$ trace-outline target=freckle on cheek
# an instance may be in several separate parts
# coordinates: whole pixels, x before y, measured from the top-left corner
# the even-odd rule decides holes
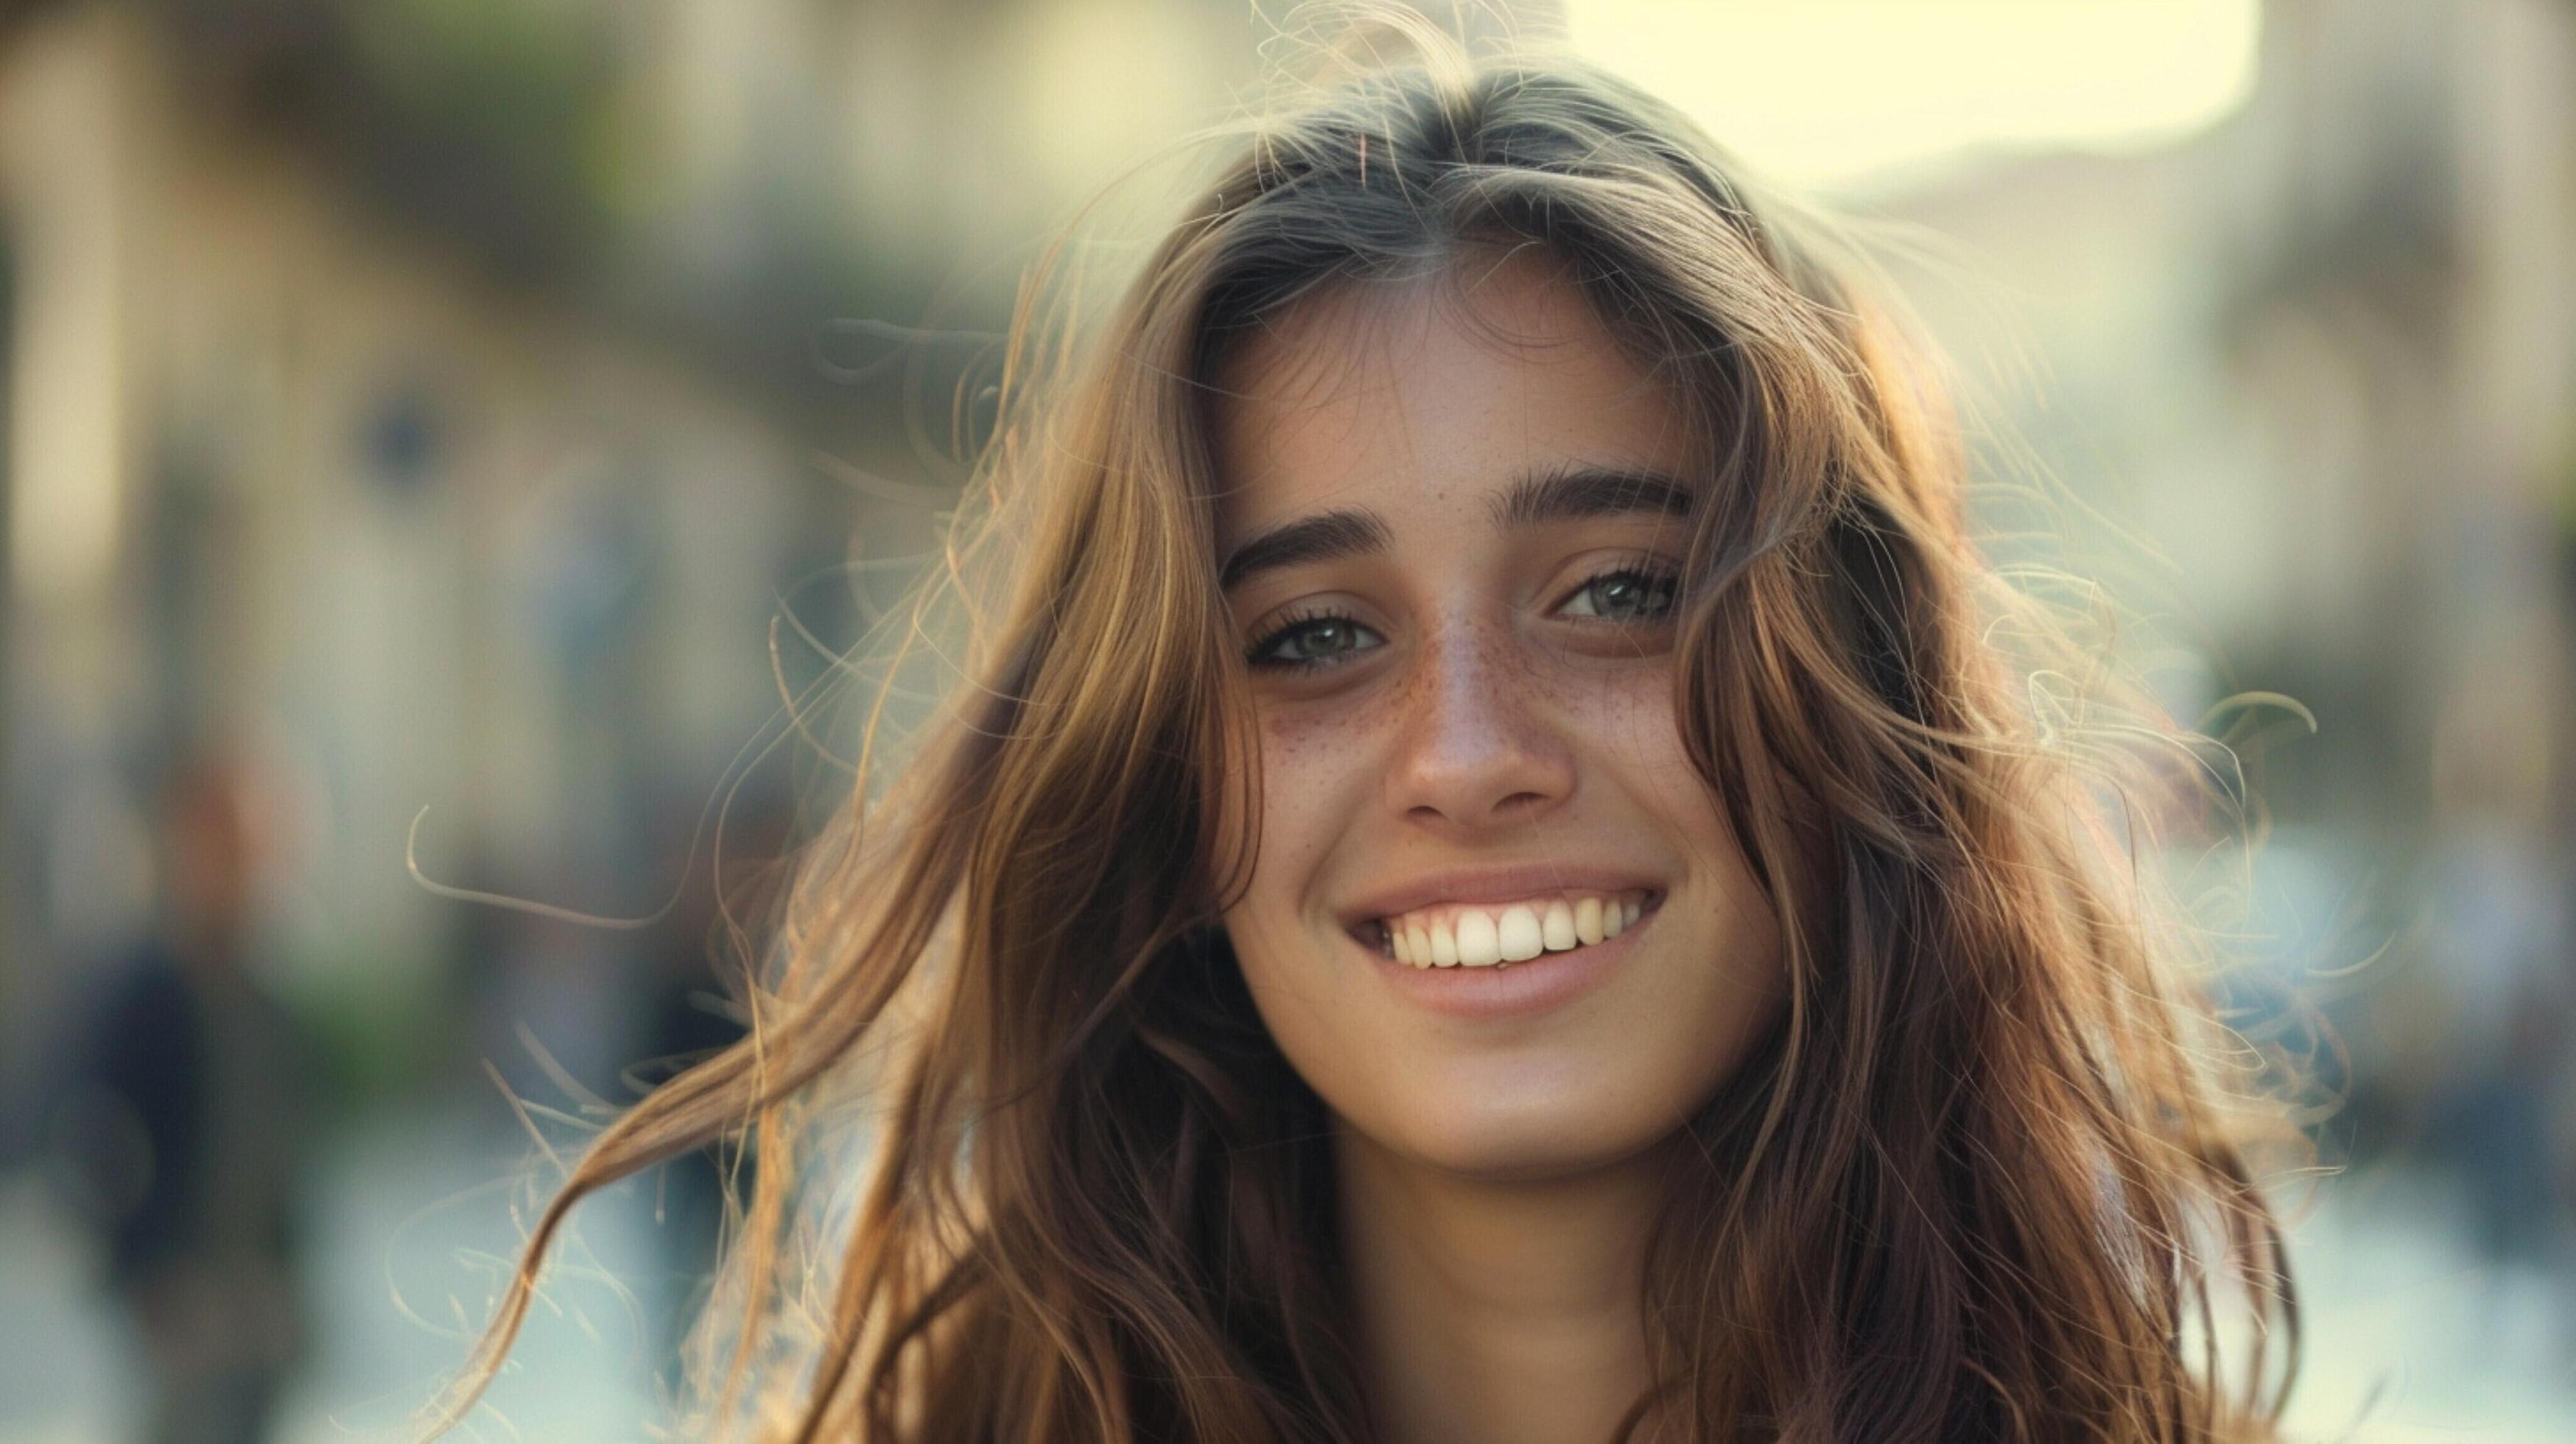
[[[1264,724],[1263,741],[1265,784],[1276,807],[1279,801],[1311,792],[1316,780],[1338,761],[1344,765],[1349,763],[1361,730],[1346,716],[1273,717]]]
[[[1278,759],[1342,750],[1374,729],[1387,702],[1382,698],[1371,697],[1352,704],[1327,707],[1282,707],[1265,715],[1262,720],[1263,745]]]

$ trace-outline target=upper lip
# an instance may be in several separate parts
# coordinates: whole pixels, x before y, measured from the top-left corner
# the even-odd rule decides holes
[[[1434,904],[1504,904],[1554,892],[1611,893],[1637,889],[1658,890],[1663,884],[1641,870],[1596,864],[1540,863],[1447,869],[1420,874],[1383,885],[1353,899],[1344,910],[1342,922],[1346,927],[1402,914]]]

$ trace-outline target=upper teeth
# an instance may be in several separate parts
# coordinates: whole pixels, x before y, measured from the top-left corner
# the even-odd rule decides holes
[[[1644,889],[1612,894],[1557,894],[1501,905],[1440,905],[1380,919],[1392,956],[1415,967],[1486,966],[1535,958],[1543,952],[1564,951],[1617,936],[1640,918],[1648,895]]]

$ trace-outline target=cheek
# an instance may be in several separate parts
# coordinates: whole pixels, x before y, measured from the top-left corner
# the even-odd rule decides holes
[[[1387,765],[1384,705],[1300,706],[1290,702],[1265,709],[1258,721],[1260,794],[1255,856],[1247,885],[1223,919],[1243,975],[1271,1032],[1294,1065],[1311,1080],[1345,1077],[1357,1019],[1349,1015],[1349,992],[1335,971],[1354,962],[1335,942],[1339,924],[1321,909],[1323,880],[1333,875],[1334,859],[1366,828],[1371,809],[1380,806]],[[1244,788],[1229,790],[1235,805],[1251,805]]]
[[[1632,666],[1602,675],[1595,685],[1569,689],[1569,709],[1588,741],[1589,762],[1605,781],[1620,788],[1632,802],[1673,823],[1706,810],[1707,789],[1693,770],[1679,725],[1669,669]]]
[[[1244,907],[1272,925],[1288,924],[1313,896],[1315,883],[1334,851],[1359,824],[1386,766],[1375,743],[1373,720],[1366,709],[1327,711],[1290,705],[1268,709],[1260,719],[1258,853]]]
[[[1679,724],[1668,676],[1637,676],[1601,690],[1589,722],[1600,742],[1593,763],[1622,793],[1621,802],[1678,852],[1689,896],[1673,900],[1650,1007],[1635,1036],[1663,1040],[1664,1069],[1702,1093],[1722,1080],[1786,996],[1787,976],[1778,921],[1740,841],[1725,821],[1718,800],[1693,763]]]
[[[1343,810],[1335,801],[1346,785],[1345,777],[1336,775],[1336,760],[1346,775],[1353,748],[1332,746],[1336,728],[1322,723],[1286,724],[1267,718],[1261,732],[1262,813],[1258,830],[1261,846],[1254,883],[1255,892],[1270,906],[1293,901],[1329,850]]]

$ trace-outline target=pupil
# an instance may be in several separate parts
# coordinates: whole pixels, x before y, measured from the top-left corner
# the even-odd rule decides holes
[[[1307,632],[1301,651],[1310,656],[1329,653],[1338,650],[1345,624],[1335,620],[1320,621]]]

